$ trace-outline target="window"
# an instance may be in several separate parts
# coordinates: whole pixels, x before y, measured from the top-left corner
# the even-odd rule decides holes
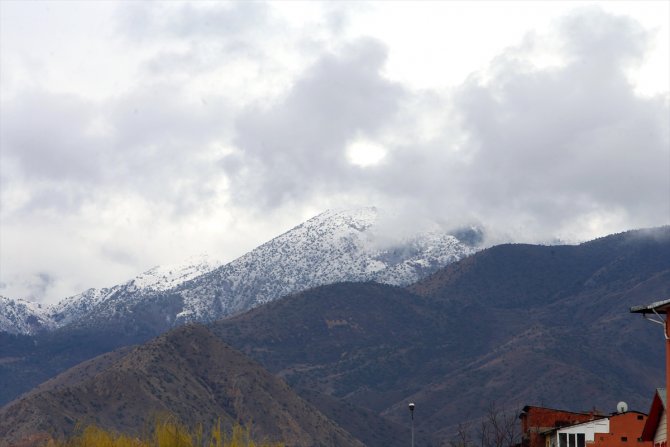
[[[626,436],[622,436],[621,438],[621,442],[627,442],[628,440]]]
[[[644,416],[642,415],[637,415],[637,420],[643,420],[644,418]]]
[[[580,433],[578,434],[577,435],[577,443],[576,447],[585,447],[585,435],[584,433]]]
[[[557,447],[586,447],[585,433],[558,433],[557,439],[558,443]],[[553,441],[552,438],[551,445],[554,446]]]

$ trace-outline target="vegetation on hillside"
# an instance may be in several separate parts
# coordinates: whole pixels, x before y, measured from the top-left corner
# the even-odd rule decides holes
[[[201,424],[192,429],[171,420],[157,422],[152,434],[141,436],[133,436],[111,432],[93,425],[88,426],[79,433],[64,441],[50,441],[47,447],[282,447],[283,443],[260,442],[252,439],[249,428],[238,425],[233,426],[230,434],[222,429],[220,421],[207,433]]]

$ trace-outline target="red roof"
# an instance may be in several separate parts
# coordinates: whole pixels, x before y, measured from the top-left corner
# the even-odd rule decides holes
[[[666,388],[658,388],[654,396],[648,418],[645,423],[641,437],[642,441],[653,441],[664,410],[666,407]]]

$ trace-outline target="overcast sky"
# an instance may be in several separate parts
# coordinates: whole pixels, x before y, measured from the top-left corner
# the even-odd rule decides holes
[[[670,224],[670,35],[670,2],[355,2],[56,2],[21,2],[0,1],[1,36],[0,45],[0,295],[49,303],[87,289],[118,284],[155,265],[177,262],[202,252],[229,261],[323,210],[374,205],[396,216],[391,228],[405,229],[435,221],[447,229],[470,223],[485,227],[490,241],[581,241],[619,231]]]

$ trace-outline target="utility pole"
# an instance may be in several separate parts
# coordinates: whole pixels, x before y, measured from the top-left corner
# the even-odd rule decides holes
[[[414,412],[415,404],[413,403],[409,403],[409,408],[411,416],[411,447],[414,447]]]

